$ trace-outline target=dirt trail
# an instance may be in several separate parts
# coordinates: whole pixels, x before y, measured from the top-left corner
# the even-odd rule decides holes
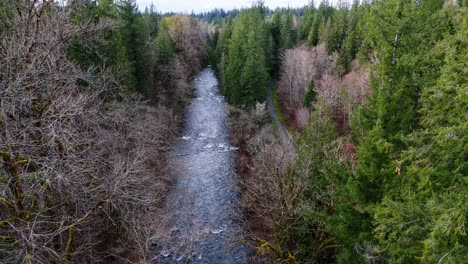
[[[283,122],[279,119],[278,113],[276,113],[275,107],[273,101],[273,94],[275,86],[276,81],[272,80],[270,84],[269,89],[269,95],[267,99],[267,109],[273,120],[276,124],[278,129],[278,136],[283,139],[287,140],[294,148],[295,149],[297,149],[297,145],[294,139]]]

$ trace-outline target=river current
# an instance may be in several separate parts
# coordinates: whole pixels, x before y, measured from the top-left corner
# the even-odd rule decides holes
[[[156,254],[156,263],[186,263],[188,259],[190,263],[247,263],[246,249],[237,243],[242,239],[239,221],[235,220],[237,215],[235,207],[238,197],[238,190],[236,186],[236,174],[234,169],[235,147],[231,145],[229,141],[228,118],[225,110],[227,105],[224,99],[219,93],[217,80],[211,69],[207,68],[199,73],[193,81],[196,96],[187,108],[186,121],[183,135],[175,147],[170,158],[171,167],[178,179],[169,195],[166,205],[166,210],[168,215],[165,228],[168,232],[167,236],[159,241]]]

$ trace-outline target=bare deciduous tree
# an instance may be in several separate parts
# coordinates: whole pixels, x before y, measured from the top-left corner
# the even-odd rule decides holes
[[[298,48],[286,50],[283,55],[283,60],[281,66],[281,79],[278,91],[282,98],[282,102],[286,103],[286,109],[289,114],[293,114],[295,110],[302,106],[303,100],[307,91],[307,88],[310,81],[316,73],[316,70],[313,63],[313,53],[304,47],[300,47]]]
[[[357,107],[366,103],[367,96],[370,95],[370,75],[369,70],[357,68],[346,75],[341,79],[334,75],[325,74],[318,83],[317,90],[319,97],[323,99],[328,108],[332,110],[333,116],[339,124],[340,129],[347,129],[349,119],[351,115]]]
[[[286,260],[293,257],[295,252],[290,252],[286,245],[290,239],[288,229],[295,221],[297,205],[303,185],[291,173],[290,168],[295,159],[295,150],[288,138],[279,138],[273,135],[271,126],[267,125],[255,129],[253,118],[254,114],[249,114],[241,110],[236,110],[240,112],[231,119],[231,126],[234,136],[234,141],[240,144],[240,152],[237,163],[237,171],[242,175],[239,184],[241,191],[240,207],[247,219],[246,243],[257,250],[256,261],[260,263],[271,263],[273,259]]]
[[[126,93],[119,84],[119,72],[101,69],[98,77],[93,69],[85,71],[67,59],[66,50],[73,38],[85,36],[99,39],[103,29],[113,27],[113,23],[85,24],[75,25],[70,18],[74,8],[79,8],[79,1],[72,1],[66,6],[58,6],[52,1],[31,1],[10,1],[12,15],[9,21],[11,31],[2,35],[0,46],[0,261],[16,263],[94,263],[106,260],[116,260],[120,263],[143,259],[149,255],[149,243],[154,224],[158,219],[157,205],[163,197],[167,181],[164,177],[162,157],[175,126],[172,111],[163,107],[153,108],[148,106],[137,96]]]

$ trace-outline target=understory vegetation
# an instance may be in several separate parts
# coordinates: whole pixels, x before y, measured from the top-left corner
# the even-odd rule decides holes
[[[100,1],[74,0],[61,5],[49,0],[9,0],[0,2],[0,263],[94,263],[109,262],[122,263],[151,262],[151,246],[160,231],[157,226],[163,217],[160,209],[171,180],[166,170],[165,153],[176,137],[185,103],[191,98],[191,77],[206,64],[205,46],[211,34],[210,25],[183,15],[161,16],[152,9],[139,13],[134,1]]]
[[[233,141],[241,147],[237,161],[237,169],[240,175],[241,205],[248,228],[245,241],[256,251],[255,260],[260,263],[466,263],[468,247],[466,230],[467,204],[467,168],[468,124],[467,120],[468,66],[468,10],[465,1],[401,1],[387,0],[346,3],[340,0],[335,6],[323,0],[317,8],[313,2],[301,9],[278,9],[272,12],[260,1],[234,18],[229,16],[222,20],[217,43],[212,60],[222,83],[222,90],[230,102],[237,107],[230,111]],[[279,82],[277,97],[285,123],[296,136],[297,148],[272,127],[276,125],[257,121],[259,104],[264,102],[270,79]]]

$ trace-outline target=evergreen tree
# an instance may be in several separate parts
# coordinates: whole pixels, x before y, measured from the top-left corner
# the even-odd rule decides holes
[[[119,27],[106,29],[102,33],[104,36],[105,43],[87,43],[87,39],[75,39],[68,51],[70,58],[84,69],[88,69],[94,67],[98,70],[101,66],[105,65],[110,68],[115,68],[120,67],[126,70],[122,77],[122,83],[127,86],[130,90],[134,90],[135,86],[135,78],[133,74],[131,61],[129,59],[124,37],[120,29]],[[98,3],[94,1],[89,1],[86,6],[73,14],[73,19],[75,23],[98,23],[102,20],[110,19],[119,21],[118,6],[110,0],[102,0]]]
[[[227,67],[229,60],[228,56],[229,50],[228,50],[230,39],[231,39],[233,22],[230,17],[223,25],[217,44],[216,50],[219,57],[219,73],[218,75],[220,79],[221,85],[220,89],[222,94],[227,94],[226,87],[228,87],[225,71]]]
[[[376,215],[377,224],[376,235],[381,243],[390,249],[388,255],[396,262],[412,262],[419,261],[425,263],[465,263],[467,259],[466,253],[468,246],[465,229],[468,210],[466,199],[468,195],[466,149],[468,142],[468,128],[466,114],[468,110],[466,99],[468,78],[463,69],[467,69],[468,53],[468,43],[466,37],[468,30],[467,10],[457,10],[449,5],[440,17],[463,17],[463,20],[451,20],[451,30],[447,31],[443,41],[439,42],[431,52],[430,57],[439,59],[442,64],[439,77],[433,85],[424,86],[421,94],[420,127],[406,137],[409,149],[402,154],[404,162],[400,172],[405,175],[401,184],[401,194],[394,198],[390,196],[384,200]]]
[[[162,19],[160,23],[160,29],[157,36],[155,41],[156,49],[156,55],[157,63],[163,65],[169,63],[169,60],[176,54],[176,50],[174,44],[170,38],[168,30],[169,30],[166,19]]]
[[[344,188],[347,177],[348,164],[343,162],[342,155],[337,141],[338,135],[332,117],[331,111],[321,99],[314,105],[315,109],[312,113],[308,123],[304,129],[299,142],[297,163],[295,167],[295,174],[304,184],[304,189],[301,195],[301,207],[302,215],[295,220],[300,224],[293,231],[298,254],[303,262],[324,263],[334,262],[334,256],[338,247],[335,240],[330,231],[339,234],[339,230],[327,229],[330,225],[329,220],[335,209],[335,202],[346,199],[344,193]],[[342,218],[341,214],[336,218]],[[353,243],[357,237],[353,237]]]
[[[349,22],[346,31],[346,37],[339,51],[339,55],[337,65],[340,69],[341,73],[344,74],[349,71],[351,60],[355,59],[361,43],[360,42],[361,37],[360,30],[358,27],[358,23],[360,19],[361,15],[361,8],[359,5],[359,0],[354,0],[350,14]]]
[[[329,39],[332,35],[334,31],[332,17],[329,17],[326,21],[326,23],[321,25],[322,29],[321,31],[319,28],[320,35],[319,40],[320,42],[325,44],[329,43]],[[325,22],[324,20],[323,22]]]
[[[414,41],[418,39],[416,33],[429,21],[436,23],[434,18],[440,9],[441,5],[426,9],[409,0],[407,1],[388,1],[375,5],[371,16],[368,20],[371,35],[367,37],[376,43],[375,49],[381,51],[379,55],[381,59],[377,69],[379,77],[373,81],[373,93],[370,99],[370,105],[360,118],[361,127],[369,132],[358,150],[358,157],[361,163],[367,163],[359,169],[360,180],[369,181],[370,186],[362,186],[362,192],[366,193],[368,189],[379,190],[379,194],[368,198],[373,201],[379,201],[386,189],[398,183],[398,179],[394,175],[395,162],[399,159],[397,154],[405,147],[401,139],[417,127],[417,110],[419,105],[418,101],[421,87],[415,79],[414,70],[421,61],[414,61],[415,57],[419,57],[431,47],[431,43],[427,42],[417,45]],[[438,31],[432,31],[429,37],[435,40],[440,37]],[[426,74],[430,76],[438,73],[437,68],[433,68]],[[383,27],[386,31],[380,31]]]
[[[317,94],[315,90],[315,82],[313,78],[312,78],[309,83],[306,95],[305,96],[303,104],[304,107],[309,107],[316,100]]]
[[[280,45],[282,50],[286,49],[290,49],[293,48],[296,42],[297,35],[293,23],[293,17],[292,13],[289,9],[284,16],[281,23],[280,34],[281,38]]]
[[[127,67],[127,69],[133,77],[135,83],[128,87],[137,91],[142,92],[143,85],[142,81],[144,77],[142,76],[144,67],[142,59],[140,58],[141,54],[137,49],[141,44],[142,39],[140,33],[140,25],[138,25],[138,11],[136,5],[135,0],[124,0],[119,2],[118,7],[118,13],[119,17],[122,22],[122,26],[120,28],[120,33],[126,49],[127,57],[130,63]]]
[[[331,30],[327,26],[326,30],[328,30],[327,37],[326,45],[328,54],[331,54],[340,50],[342,46],[343,41],[345,40],[348,27],[348,5],[344,2],[339,2],[339,9],[333,14],[332,21]]]
[[[307,45],[310,46],[317,46],[317,45],[319,41],[319,30],[321,22],[321,17],[319,13],[316,13],[314,16],[313,22],[311,27],[310,32],[307,39]]]
[[[269,78],[267,64],[267,52],[268,48],[265,40],[266,30],[261,8],[254,8],[243,12],[235,19],[233,27],[232,34],[228,47],[227,58],[224,62],[223,76],[224,84],[223,91],[230,102],[235,105],[243,105],[248,106],[252,105],[257,101],[265,100],[267,92],[268,80]]]
[[[366,20],[369,29],[366,33],[366,39],[377,53],[379,62],[374,69],[376,74],[372,80],[372,95],[369,99],[369,105],[358,114],[354,122],[356,134],[364,134],[359,140],[357,155],[359,166],[348,186],[357,203],[365,208],[360,225],[369,226],[371,221],[380,221],[384,218],[392,221],[390,215],[404,215],[421,223],[427,221],[416,209],[418,205],[410,204],[402,206],[398,212],[391,213],[392,209],[398,208],[395,202],[404,190],[402,183],[408,177],[402,169],[402,154],[408,149],[404,139],[418,128],[421,90],[426,85],[431,86],[440,74],[440,62],[425,56],[441,38],[446,22],[439,12],[443,4],[438,1],[424,1],[419,4],[414,1],[387,1],[375,3]],[[385,246],[392,247],[388,254],[394,256],[395,262],[415,262],[418,251],[417,246],[422,244],[417,241],[422,236],[421,232],[400,227],[393,222],[382,223],[377,229],[367,231],[368,236],[375,232],[375,238]],[[397,246],[396,238],[408,241]],[[427,67],[429,60],[433,67]],[[395,232],[390,237],[389,232]],[[426,29],[432,26],[432,30]]]
[[[246,50],[246,61],[241,73],[240,80],[240,84],[241,86],[239,103],[246,105],[254,105],[256,101],[264,101],[266,98],[269,75],[265,66],[258,63],[265,62],[265,56],[262,50],[262,47],[258,36],[259,32],[251,31],[247,41]]]
[[[308,6],[306,7],[304,16],[300,24],[299,36],[297,37],[301,40],[307,40],[309,34],[313,23],[315,11],[316,11],[315,8],[314,1],[310,1]]]
[[[8,18],[12,16],[11,8],[14,8],[10,6],[11,3],[7,1],[3,2],[4,1],[0,2],[0,37],[4,35],[2,34],[6,34],[10,26],[8,22],[9,19]]]
[[[279,10],[276,10],[273,16],[273,20],[271,26],[272,48],[273,57],[272,61],[273,65],[273,72],[277,72],[279,70],[281,58],[280,60],[280,56],[281,34],[281,24],[282,19]]]

